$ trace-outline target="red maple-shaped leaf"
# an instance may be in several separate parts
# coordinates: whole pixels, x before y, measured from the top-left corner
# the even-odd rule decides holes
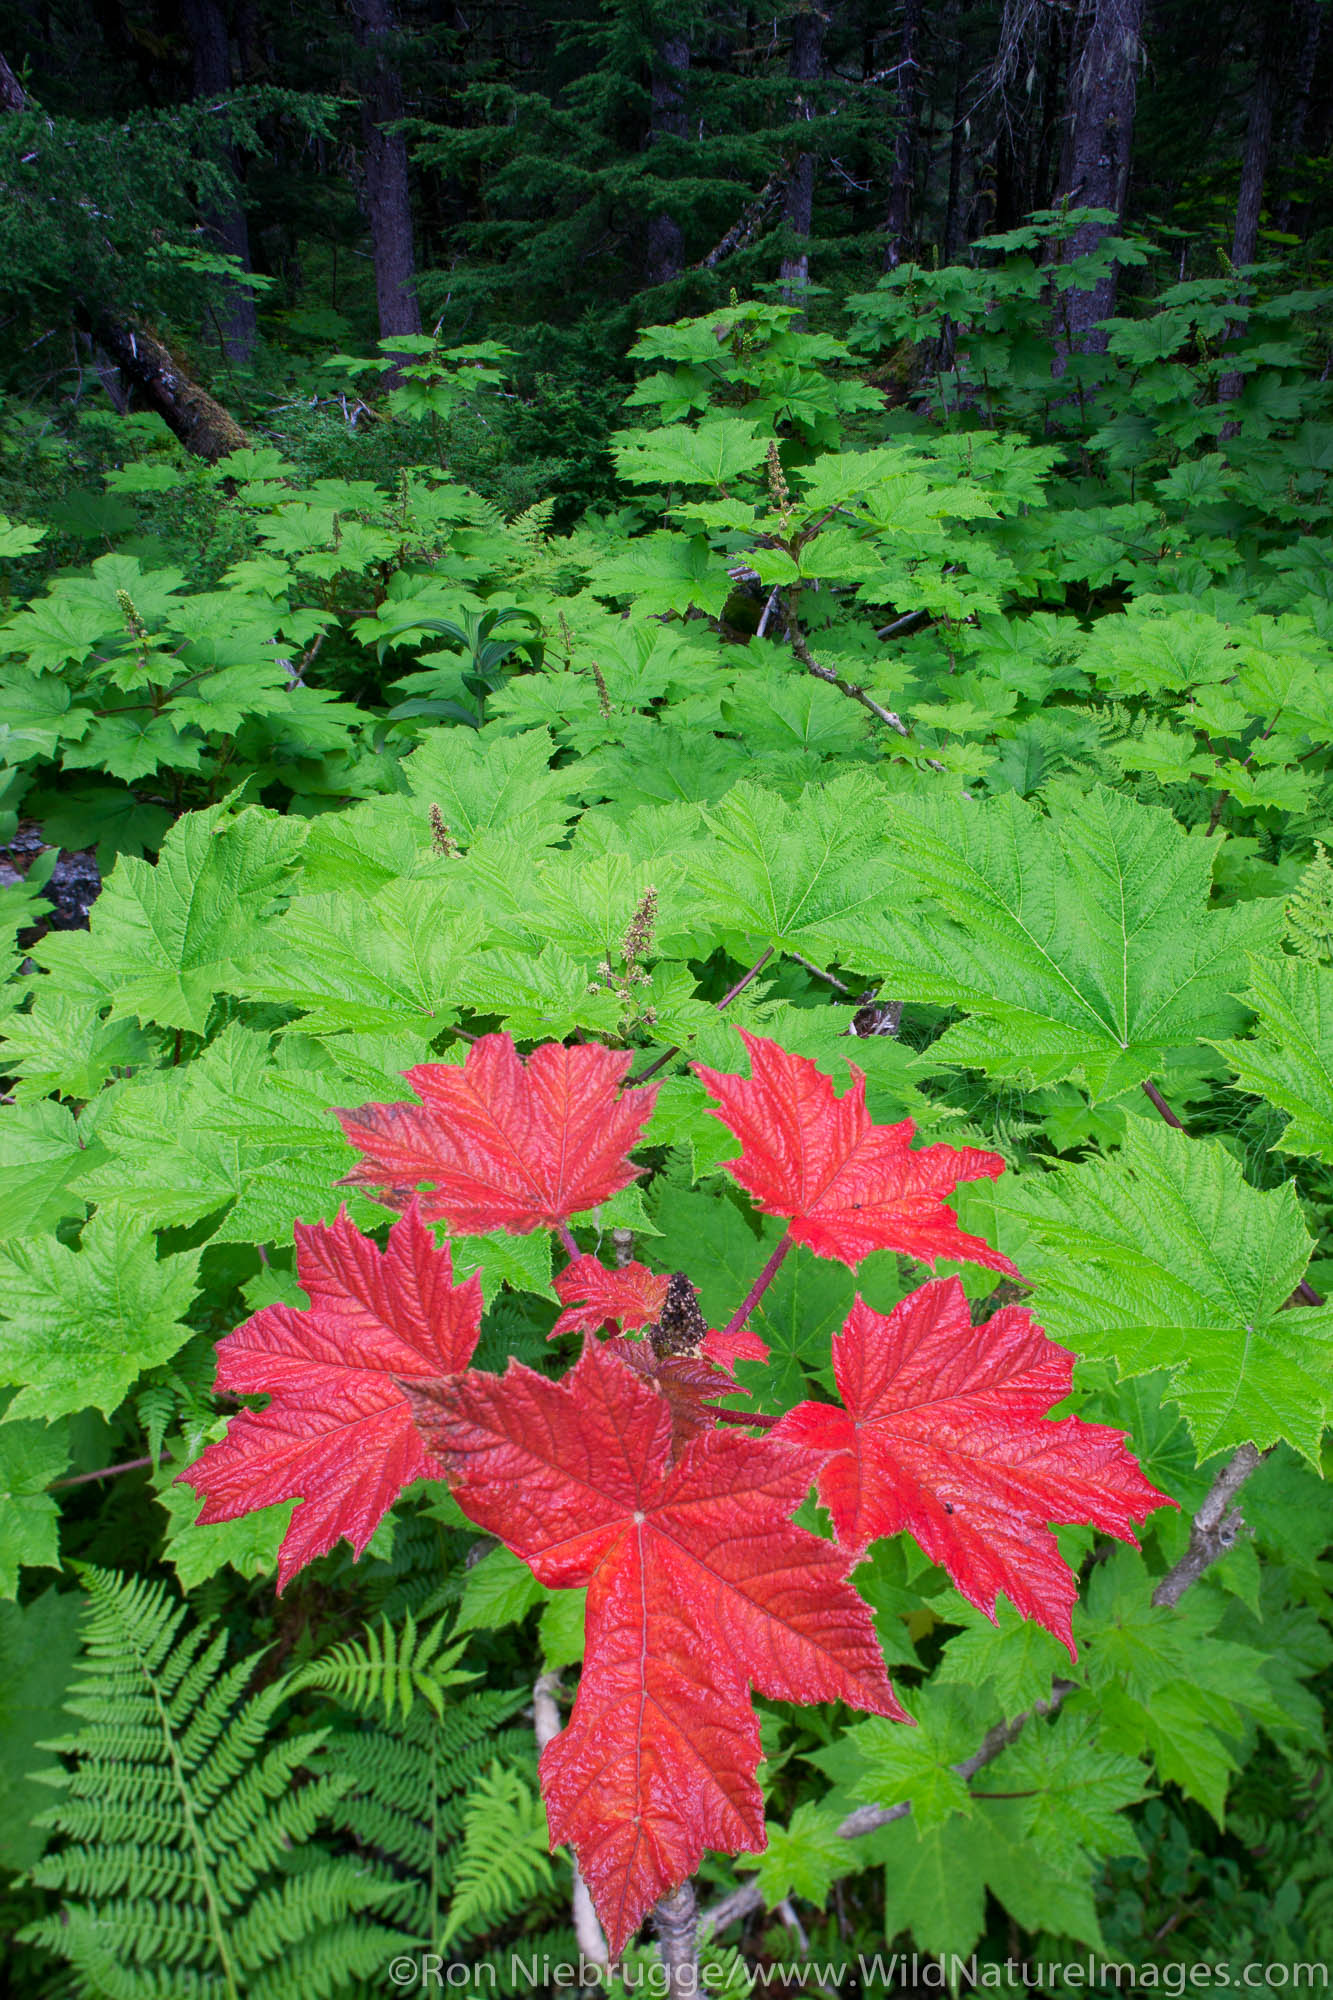
[[[721,1399],[737,1394],[735,1382],[703,1356],[702,1350],[697,1354],[659,1353],[650,1341],[621,1336],[607,1343],[608,1349],[663,1399],[671,1417],[671,1456],[677,1456],[693,1438],[717,1427]]]
[[[766,1212],[790,1218],[790,1236],[819,1255],[854,1265],[875,1250],[901,1251],[928,1263],[943,1258],[971,1261],[1013,1274],[1012,1262],[979,1238],[964,1233],[942,1198],[960,1182],[1001,1174],[1006,1164],[998,1154],[937,1144],[913,1150],[914,1123],[875,1126],[865,1104],[865,1076],[851,1064],[853,1085],[842,1099],[811,1060],[784,1051],[776,1042],[740,1031],[752,1061],[749,1080],[694,1064],[695,1071],[721,1104],[713,1113],[743,1141],[742,1156],[726,1168]]]
[[[458,1231],[483,1232],[502,1227],[516,1234],[559,1225],[624,1188],[639,1172],[626,1159],[654,1105],[653,1088],[620,1090],[632,1056],[594,1044],[566,1047],[557,1043],[541,1045],[523,1063],[508,1034],[491,1034],[473,1044],[463,1065],[432,1063],[410,1068],[405,1076],[422,1103],[370,1104],[338,1114],[347,1138],[365,1157],[344,1183],[379,1191],[393,1205],[403,1205],[423,1183],[422,1212]]]
[[[482,1301],[479,1276],[453,1285],[450,1249],[436,1245],[414,1205],[392,1227],[384,1253],[341,1212],[331,1227],[296,1225],[298,1277],[311,1302],[308,1310],[276,1305],[264,1309],[218,1343],[217,1389],[238,1394],[266,1393],[273,1399],[263,1412],[245,1410],[180,1478],[207,1497],[200,1522],[223,1522],[279,1501],[300,1497],[279,1555],[279,1590],[303,1566],[345,1536],[359,1555],[399,1491],[422,1476],[441,1476],[413,1424],[408,1398],[396,1378],[439,1379],[466,1368],[477,1345]]]
[[[993,1618],[1001,1590],[1022,1615],[1041,1623],[1074,1652],[1070,1616],[1078,1588],[1047,1523],[1086,1523],[1133,1543],[1132,1523],[1170,1500],[1145,1479],[1119,1431],[1071,1417],[1051,1422],[1046,1413],[1069,1393],[1074,1356],[1048,1339],[1026,1309],[1008,1306],[974,1329],[961,1285],[952,1279],[927,1282],[883,1317],[858,1298],[834,1346],[834,1373],[845,1408],[805,1402],[786,1414],[770,1434],[822,1455],[816,1482],[841,1546],[859,1552],[878,1537],[908,1530],[931,1559],[945,1568],[963,1595]]]
[[[736,1363],[745,1359],[765,1363],[771,1351],[760,1336],[747,1327],[733,1333],[726,1330],[710,1330],[700,1348],[700,1354],[735,1379]]]
[[[543,1753],[541,1771],[552,1840],[573,1846],[614,1952],[620,1951],[651,1904],[693,1872],[705,1846],[727,1852],[764,1848],[764,1806],[754,1775],[761,1747],[748,1689],[800,1703],[837,1699],[885,1715],[900,1716],[864,1604],[845,1580],[848,1558],[788,1519],[807,1491],[810,1460],[799,1450],[718,1430],[697,1439],[672,1463],[670,1414],[663,1400],[605,1346],[589,1339],[574,1370],[555,1383],[512,1362],[502,1379],[474,1373],[412,1397],[427,1445],[443,1459],[465,1513],[506,1542],[549,1587],[588,1586],[585,1663],[570,1723]]]
[[[575,1258],[554,1278],[554,1288],[565,1309],[559,1315],[548,1338],[575,1331],[598,1331],[609,1322],[622,1330],[637,1329],[657,1322],[666,1298],[669,1282],[667,1274],[656,1275],[635,1260],[615,1270],[606,1269],[594,1256],[584,1254]]]

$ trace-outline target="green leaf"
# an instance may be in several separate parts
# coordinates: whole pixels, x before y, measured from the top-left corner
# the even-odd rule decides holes
[[[1249,986],[1244,998],[1258,1017],[1251,1037],[1214,1043],[1234,1070],[1241,1088],[1263,1098],[1288,1114],[1290,1121],[1274,1144],[1277,1150],[1295,1155],[1313,1155],[1333,1165],[1333,970],[1294,958],[1251,959]]]
[[[992,1622],[962,1600],[935,1607],[948,1623],[967,1621],[965,1630],[949,1640],[935,1678],[940,1683],[992,1688],[1004,1714],[1015,1715],[1040,1700],[1050,1699],[1053,1677],[1068,1669],[1068,1655],[1063,1645],[1036,1623],[1022,1618],[1002,1596],[997,1603],[996,1620]]]
[[[885,862],[882,824],[888,801],[876,779],[853,771],[841,774],[824,787],[810,787],[794,805],[748,781],[735,785],[717,807],[704,809],[713,842],[701,852],[693,872],[699,913],[720,927],[740,931],[754,945],[796,951],[824,966],[839,960],[863,967],[876,964],[883,909],[890,894],[892,871]]]
[[[71,1189],[82,1171],[105,1157],[105,1150],[67,1106],[46,1099],[32,1104],[6,1106],[0,1113],[0,1238],[37,1236],[54,1228],[60,1220],[83,1212],[83,1200]]]
[[[1123,1149],[1114,1158],[1022,1178],[996,1195],[997,1211],[1021,1219],[1032,1236],[1024,1267],[1036,1285],[1031,1307],[1052,1338],[1082,1354],[1111,1358],[1126,1376],[1164,1368],[1201,1457],[1251,1441],[1263,1448],[1284,1437],[1316,1463],[1333,1377],[1333,1307],[1285,1309],[1308,1264],[1312,1246],[1294,1186],[1261,1192],[1246,1183],[1240,1165],[1220,1143],[1133,1119]]]
[[[498,735],[493,728],[474,732],[459,729],[435,730],[403,765],[403,773],[420,810],[424,838],[429,839],[428,809],[434,804],[459,846],[468,847],[484,832],[493,829],[536,846],[546,846],[563,836],[574,788],[570,771],[550,768],[556,748],[547,730],[538,728],[519,735]]]
[[[954,1813],[970,1813],[973,1805],[966,1783],[950,1766],[967,1759],[1000,1711],[993,1697],[973,1690],[930,1683],[905,1693],[901,1699],[917,1723],[912,1729],[879,1716],[853,1726],[848,1733],[855,1745],[861,1769],[853,1784],[853,1795],[858,1801],[884,1806],[910,1800],[917,1829],[923,1834],[947,1821]]]
[[[305,1011],[304,1029],[315,1034],[345,1030],[369,1032],[410,1027],[429,1037],[456,1017],[457,987],[468,957],[482,941],[476,919],[459,912],[457,894],[449,881],[394,881],[364,900],[348,891],[299,898],[270,926],[262,956],[245,972],[242,990],[248,996],[298,1007]]]
[[[93,1406],[110,1416],[141,1371],[170,1359],[191,1335],[181,1318],[195,1295],[198,1251],[157,1258],[153,1231],[118,1211],[104,1210],[87,1222],[77,1251],[51,1240],[38,1246],[14,1241],[0,1248],[0,1305],[6,1320],[0,1358],[0,1379],[20,1386],[6,1417],[39,1415],[47,1419]]]
[[[0,1423],[0,1598],[16,1597],[20,1566],[59,1568],[58,1503],[46,1490],[52,1481],[65,1471],[69,1458],[68,1430],[63,1421],[49,1426],[31,1419]]]
[[[586,1589],[552,1590],[539,1620],[539,1638],[544,1666],[548,1670],[557,1670],[574,1664],[583,1658],[585,1646]]]
[[[754,1869],[765,1907],[771,1910],[795,1894],[819,1909],[826,1908],[833,1882],[859,1865],[853,1845],[838,1835],[839,1815],[809,1800],[796,1807],[787,1826],[767,1822],[767,1849],[756,1859],[740,1856],[737,1867]]]
[[[503,1546],[496,1546],[466,1571],[461,1603],[454,1627],[455,1632],[479,1628],[496,1629],[521,1621],[534,1606],[544,1601],[548,1594],[527,1565]]]
[[[39,1746],[62,1734],[68,1722],[62,1706],[78,1653],[78,1620],[83,1600],[78,1592],[61,1593],[52,1587],[25,1606],[0,1602],[0,1867],[20,1872],[39,1860],[51,1836],[40,1818],[50,1799],[50,1790],[32,1774],[49,1766],[50,1758]]]
[[[753,471],[763,462],[769,445],[752,421],[731,417],[710,420],[693,430],[676,423],[651,432],[624,433],[612,443],[618,474],[635,484],[656,486],[699,485],[722,487],[739,475]]]
[[[1111,1752],[1098,1745],[1096,1720],[1064,1711],[1050,1721],[1031,1719],[1018,1737],[976,1781],[979,1789],[1035,1793],[1018,1801],[1023,1834],[1052,1866],[1062,1873],[1076,1870],[1088,1854],[1100,1859],[1138,1851],[1138,1841],[1123,1811],[1145,1795],[1145,1773],[1140,1760]]]
[[[1012,793],[980,805],[945,799],[898,810],[890,822],[899,868],[893,902],[930,897],[932,904],[883,925],[877,967],[894,997],[960,1007],[972,1018],[950,1029],[929,1050],[932,1063],[951,1061],[1010,1078],[1029,1072],[1038,1083],[1082,1073],[1096,1102],[1122,1093],[1157,1068],[1165,1052],[1225,1031],[1240,1018],[1231,992],[1242,981],[1246,950],[1262,948],[1277,936],[1282,911],[1275,901],[1212,909],[1207,906],[1215,848],[1185,834],[1169,814],[1098,786],[1084,796],[1052,796],[1049,818]]]
[[[205,1504],[204,1496],[176,1480],[177,1464],[167,1463],[156,1477],[157,1499],[169,1518],[162,1558],[174,1567],[182,1589],[189,1592],[227,1566],[246,1579],[276,1575],[278,1548],[290,1522],[295,1500],[260,1508],[227,1522],[198,1526],[196,1518]]]
[[[214,995],[238,982],[240,965],[260,950],[259,931],[306,837],[301,822],[251,807],[230,818],[226,803],[180,818],[164,841],[156,867],[129,855],[121,857],[93,907],[90,932],[52,934],[33,950],[38,962],[64,975],[67,989],[110,1000],[112,1018],[134,1014],[167,1027],[203,1033]]]

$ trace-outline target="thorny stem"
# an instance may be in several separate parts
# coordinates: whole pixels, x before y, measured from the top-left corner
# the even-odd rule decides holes
[[[575,1238],[567,1222],[561,1221],[558,1226],[558,1233],[562,1244],[572,1259],[578,1257],[582,1254]]]
[[[774,948],[769,947],[755,963],[728,991],[717,1004],[717,1011],[722,1011],[734,1000],[757,975],[774,954]],[[627,1087],[645,1082],[657,1073],[680,1052],[680,1045],[673,1045],[644,1069],[631,1076],[627,1081]]]
[[[1242,1523],[1229,1503],[1265,1456],[1252,1445],[1242,1446],[1218,1475],[1194,1518],[1187,1555],[1157,1584],[1152,1601],[1161,1607],[1172,1608],[1197,1579],[1234,1544]],[[1032,1717],[1054,1714],[1077,1684],[1056,1679],[1050,1698],[994,1726],[968,1758],[950,1767],[966,1784],[1015,1740]],[[700,1922],[716,1938],[731,1924],[764,1908],[763,1896],[756,1883],[748,1881],[703,1914]],[[888,1807],[858,1806],[837,1828],[838,1837],[849,1841],[907,1816],[913,1810],[910,1799]]]
[[[740,1306],[733,1315],[723,1330],[724,1337],[739,1332],[745,1325],[755,1305],[772,1282],[785,1258],[795,1244],[790,1232],[786,1231]]]

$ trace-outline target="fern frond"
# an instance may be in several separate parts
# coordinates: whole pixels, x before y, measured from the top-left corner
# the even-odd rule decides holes
[[[1322,842],[1316,841],[1314,855],[1285,906],[1285,939],[1297,956],[1310,963],[1327,964],[1333,961],[1333,866]]]
[[[444,1946],[462,1933],[488,1930],[525,1907],[544,1889],[552,1887],[554,1873],[544,1806],[518,1773],[496,1762],[471,1792],[464,1814],[463,1844],[447,1921],[441,1939]]]
[[[363,1639],[338,1644],[329,1655],[298,1672],[291,1685],[332,1692],[351,1705],[361,1707],[380,1706],[390,1722],[397,1707],[405,1722],[417,1694],[442,1718],[447,1689],[474,1680],[476,1675],[455,1668],[466,1642],[460,1641],[441,1652],[445,1633],[444,1617],[420,1633],[409,1610],[398,1634],[385,1616],[378,1628],[367,1627]]]
[[[188,1610],[161,1584],[79,1566],[88,1601],[81,1672],[65,1705],[85,1726],[53,1744],[72,1764],[44,1775],[61,1798],[43,1818],[67,1840],[33,1869],[31,1882],[62,1894],[62,1908],[21,1934],[72,1964],[80,1993],[124,2000],[232,2000],[259,1990],[254,1979],[278,1955],[302,1951],[330,1975],[285,1991],[332,1992],[373,1943],[373,1963],[382,1964],[397,1935],[363,1918],[390,1893],[381,1879],[353,1860],[331,1861],[311,1848],[312,1836],[351,1781],[324,1768],[324,1730],[284,1736],[275,1726],[275,1713],[292,1689],[282,1678],[250,1696],[254,1658],[223,1667],[227,1635],[187,1622]],[[353,1913],[354,1948],[337,1945]]]

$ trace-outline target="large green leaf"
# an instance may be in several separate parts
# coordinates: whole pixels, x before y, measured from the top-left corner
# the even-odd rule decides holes
[[[931,1049],[931,1061],[951,1061],[1012,1078],[1027,1072],[1040,1083],[1082,1073],[1096,1100],[1117,1095],[1149,1075],[1165,1053],[1239,1024],[1239,1008],[1230,993],[1243,982],[1246,950],[1260,950],[1276,937],[1282,913],[1275,900],[1213,910],[1206,907],[1216,847],[1186,835],[1169,814],[1098,786],[1083,796],[1063,796],[1048,818],[1012,793],[981,805],[948,798],[893,813],[891,831],[898,867],[892,903],[903,906],[918,898],[925,906],[883,923],[877,969],[894,997],[961,1007],[972,1017],[949,1030]]]
[[[1258,1018],[1251,1038],[1220,1041],[1216,1045],[1236,1072],[1241,1087],[1263,1098],[1290,1115],[1290,1121],[1275,1144],[1277,1149],[1295,1155],[1312,1155],[1333,1164],[1333,970],[1292,958],[1253,959],[1246,999]]]
[[[1263,1448],[1283,1437],[1316,1460],[1333,1382],[1333,1306],[1287,1308],[1313,1248],[1293,1186],[1262,1192],[1247,1184],[1238,1161],[1220,1144],[1132,1119],[1124,1147],[1114,1158],[1017,1179],[994,1195],[997,1213],[1019,1218],[1031,1234],[1023,1267],[1036,1286],[1031,1308],[1053,1338],[1082,1354],[1111,1357],[1125,1375],[1163,1368],[1202,1457],[1250,1440]]]

